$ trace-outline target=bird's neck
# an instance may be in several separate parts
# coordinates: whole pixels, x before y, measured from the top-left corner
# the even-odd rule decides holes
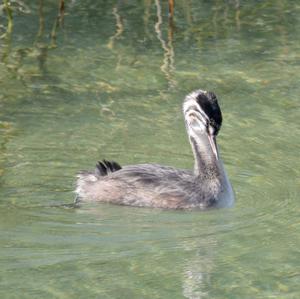
[[[207,135],[204,134],[196,136],[190,136],[190,141],[194,155],[195,160],[194,171],[195,175],[200,177],[205,180],[209,180],[216,179],[220,177],[221,169],[220,161],[216,158],[215,154],[212,149]]]

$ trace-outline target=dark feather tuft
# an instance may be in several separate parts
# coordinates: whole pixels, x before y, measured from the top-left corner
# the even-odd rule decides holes
[[[208,117],[210,121],[210,125],[214,126],[215,131],[215,135],[218,135],[217,134],[220,129],[222,122],[222,115],[218,102],[216,95],[212,92],[205,92],[207,93],[200,92],[196,99],[198,103],[202,109]]]
[[[103,161],[98,161],[98,163],[96,165],[96,169],[95,171],[97,175],[101,176],[105,176],[109,174],[110,173],[117,171],[121,169],[121,167],[117,162],[113,161],[109,161],[104,159]]]

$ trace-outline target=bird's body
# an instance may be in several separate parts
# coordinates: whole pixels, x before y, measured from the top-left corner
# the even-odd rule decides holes
[[[98,163],[95,171],[91,172],[85,171],[78,174],[77,187],[76,191],[77,201],[94,202],[108,202],[116,204],[143,207],[151,207],[171,209],[206,209],[212,207],[232,206],[234,198],[232,189],[219,156],[215,141],[215,137],[221,125],[222,116],[214,94],[199,90],[187,95],[183,106],[188,134],[195,158],[195,166],[193,171],[155,164],[145,164],[131,165],[122,167],[115,162],[104,161]],[[207,119],[207,115],[215,113],[214,118]],[[209,120],[211,127],[207,125]],[[208,102],[209,106],[205,107]]]

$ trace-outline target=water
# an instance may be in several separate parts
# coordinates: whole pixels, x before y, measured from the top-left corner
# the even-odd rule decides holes
[[[0,298],[281,298],[300,298],[299,212],[300,208],[299,115],[299,61],[300,7],[298,1],[227,1],[176,1],[174,28],[168,22],[166,4],[159,1],[129,2],[100,1],[66,1],[63,29],[55,25],[59,1],[44,1],[28,4],[27,13],[15,13],[13,33],[0,40],[0,265]],[[199,212],[166,211],[105,205],[86,205],[80,208],[72,208],[75,174],[79,169],[92,169],[96,161],[103,158],[113,159],[124,165],[134,163],[153,162],[187,168],[193,167],[193,160],[182,120],[181,103],[185,94],[196,88],[214,90],[220,98],[224,121],[218,140],[224,162],[235,190],[237,201],[233,208]],[[6,26],[6,19],[2,14],[1,23]]]

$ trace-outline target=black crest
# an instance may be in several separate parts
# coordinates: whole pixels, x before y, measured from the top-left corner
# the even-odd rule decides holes
[[[121,169],[121,167],[117,162],[104,160],[103,161],[99,161],[96,165],[96,174],[100,176],[105,176],[109,174],[110,173],[117,171]]]
[[[215,129],[215,134],[217,134],[221,126],[222,122],[222,114],[219,106],[218,103],[216,95],[212,92],[207,92],[205,93],[201,92],[196,98],[197,102],[208,117],[210,121],[210,125]]]

